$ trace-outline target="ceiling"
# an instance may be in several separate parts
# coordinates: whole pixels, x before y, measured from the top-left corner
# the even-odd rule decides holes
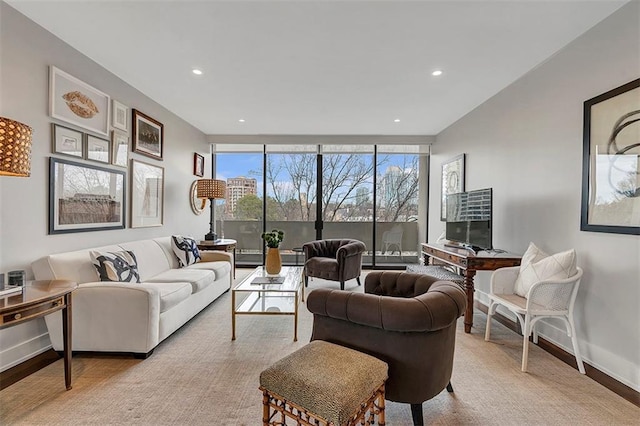
[[[14,8],[206,134],[435,135],[541,63],[625,3],[613,0],[481,1],[193,1],[44,1],[6,0]],[[200,68],[204,73],[196,77],[191,69]],[[430,74],[438,69],[444,73],[436,78]],[[90,82],[99,89],[99,82]]]

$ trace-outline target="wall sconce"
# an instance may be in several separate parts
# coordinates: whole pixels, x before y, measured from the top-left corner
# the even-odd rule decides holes
[[[9,176],[30,177],[32,131],[31,127],[22,123],[2,117],[0,117],[0,175]]]
[[[197,182],[197,198],[208,198],[210,201],[210,228],[209,233],[205,235],[205,241],[213,241],[217,240],[217,236],[215,232],[215,199],[224,199],[226,191],[226,182],[222,180],[210,179],[199,179]]]

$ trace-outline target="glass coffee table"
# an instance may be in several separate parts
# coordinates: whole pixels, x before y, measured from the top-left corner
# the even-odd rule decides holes
[[[278,276],[280,282],[276,282],[275,277],[267,274],[263,266],[259,266],[250,275],[232,289],[232,341],[236,338],[235,332],[236,320],[236,315],[294,315],[294,341],[297,341],[298,307],[300,299],[304,302],[304,287],[302,283],[303,267],[283,267]],[[241,294],[246,294],[246,298],[239,302],[235,302]],[[275,282],[270,282],[272,277]]]

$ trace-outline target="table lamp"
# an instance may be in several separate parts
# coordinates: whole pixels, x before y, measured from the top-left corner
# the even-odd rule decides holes
[[[210,228],[209,233],[205,235],[205,241],[213,241],[217,240],[217,236],[215,232],[215,199],[221,199],[225,198],[226,186],[226,182],[222,180],[210,179],[199,179],[197,182],[197,198],[206,198],[210,200]]]
[[[9,176],[26,177],[30,176],[32,128],[22,123],[2,117],[0,117],[0,175]]]

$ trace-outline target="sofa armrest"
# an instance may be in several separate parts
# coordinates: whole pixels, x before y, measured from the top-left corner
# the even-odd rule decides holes
[[[233,257],[232,253],[223,251],[200,251],[201,261],[204,262],[223,261],[227,261],[233,264]]]
[[[160,296],[158,290],[141,283],[99,282],[81,283],[72,294],[72,338],[73,347],[91,351],[147,353],[159,343]],[[63,346],[60,311],[45,317],[54,350],[62,350]]]
[[[445,281],[438,281],[432,285],[427,293],[411,298],[402,298],[364,294],[321,288],[313,291],[308,295],[307,308],[315,315],[319,315],[389,331],[407,332],[433,331],[447,327],[456,321],[462,314],[466,306],[466,300],[464,292],[455,284]]]

